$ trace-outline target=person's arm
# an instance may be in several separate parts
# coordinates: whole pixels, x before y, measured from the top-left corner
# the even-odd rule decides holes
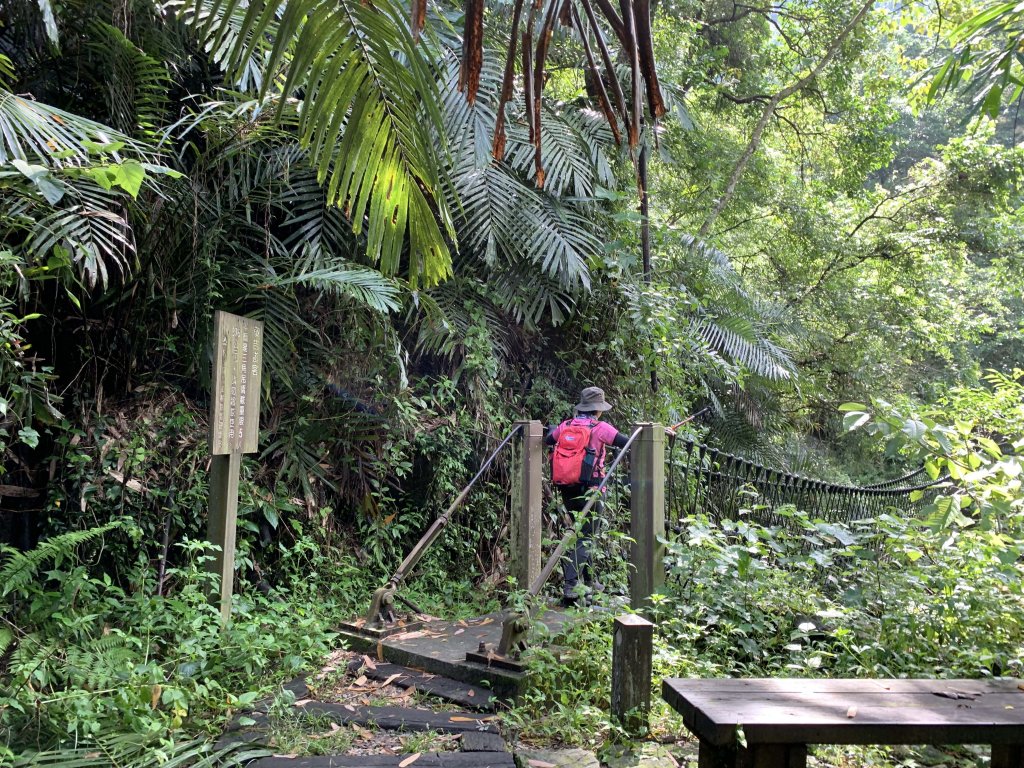
[[[626,446],[628,442],[629,437],[622,433],[617,431],[615,436],[612,442],[612,446],[620,449]]]
[[[558,431],[561,425],[544,425],[544,443],[549,446],[554,446],[557,442]]]

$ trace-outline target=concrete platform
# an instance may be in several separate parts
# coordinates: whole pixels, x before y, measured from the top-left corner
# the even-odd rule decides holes
[[[422,670],[467,683],[489,687],[497,696],[513,698],[525,684],[525,674],[478,663],[466,661],[466,653],[478,650],[481,642],[486,643],[488,648],[494,649],[500,641],[503,613],[493,613],[482,617],[448,622],[439,620],[427,621],[415,631],[394,634],[378,639],[343,629],[339,634],[349,648],[374,655],[380,660]],[[572,614],[549,608],[535,617],[531,631],[531,643],[542,644],[560,633]]]

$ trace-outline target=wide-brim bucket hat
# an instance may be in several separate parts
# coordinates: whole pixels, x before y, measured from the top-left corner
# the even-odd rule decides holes
[[[604,391],[598,387],[587,387],[582,390],[580,397],[580,402],[576,404],[575,410],[581,412],[606,411],[612,409],[612,405],[606,401]]]

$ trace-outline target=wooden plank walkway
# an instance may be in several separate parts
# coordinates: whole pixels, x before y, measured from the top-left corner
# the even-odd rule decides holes
[[[294,758],[284,757],[263,758],[250,763],[249,768],[398,768],[401,762],[408,759],[411,755],[367,755],[365,756],[327,756]],[[485,752],[449,752],[445,753],[423,753],[407,768],[516,768],[513,756],[509,753]]]
[[[362,726],[371,726],[385,730],[412,731],[434,731],[447,733],[477,732],[498,733],[495,717],[466,712],[437,712],[432,710],[385,706],[354,706],[343,704],[311,701],[294,710],[305,717],[324,717],[340,725],[355,724]]]
[[[391,684],[404,689],[414,687],[418,690],[466,708],[492,712],[499,698],[489,689],[445,677],[408,668],[400,665],[383,662],[377,662],[373,668],[363,667],[361,672],[368,678],[379,682],[387,680]]]

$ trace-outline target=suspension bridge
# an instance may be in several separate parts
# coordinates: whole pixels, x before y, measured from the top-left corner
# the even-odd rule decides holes
[[[544,455],[544,428],[539,420],[517,422],[481,465],[473,478],[434,522],[389,578],[371,597],[365,615],[340,627],[351,647],[376,653],[379,659],[414,667],[472,684],[484,683],[501,696],[515,694],[525,674],[522,656],[531,629],[540,625],[553,635],[575,616],[551,607],[544,598],[544,590],[577,534],[571,525],[545,558],[542,551],[542,515],[545,499]],[[844,523],[871,518],[886,512],[906,515],[942,478],[930,480],[921,469],[888,481],[865,486],[837,484],[775,469],[696,442],[658,424],[637,424],[576,519],[583,520],[611,482],[628,489],[630,517],[629,600],[632,610],[641,611],[648,600],[665,583],[664,540],[679,530],[685,518],[699,513],[719,521],[743,516],[767,527],[791,524],[785,508],[804,510],[816,519]],[[420,608],[401,592],[406,580],[480,480],[504,451],[513,452],[512,522],[509,545],[512,577],[527,589],[499,613],[462,621],[423,620]]]

